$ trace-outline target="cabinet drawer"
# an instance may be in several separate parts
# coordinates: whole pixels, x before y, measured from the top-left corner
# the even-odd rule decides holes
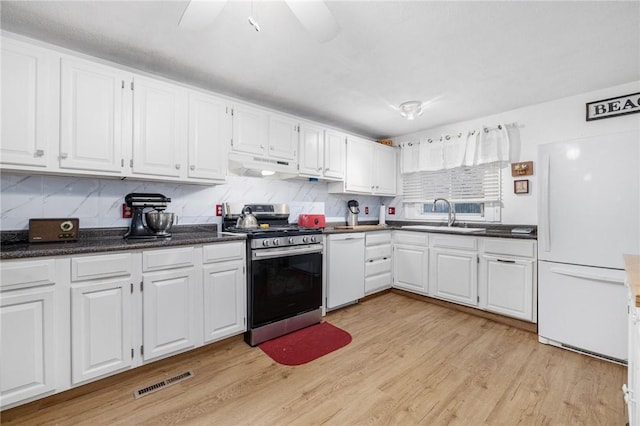
[[[526,240],[500,239],[498,238],[486,238],[484,241],[484,253],[491,254],[517,256],[534,258],[536,255],[536,241]]]
[[[368,261],[374,259],[391,258],[391,247],[390,243],[385,245],[373,246],[366,247],[365,252],[366,250],[366,260]]]
[[[455,248],[465,250],[477,250],[478,240],[474,237],[455,236],[443,235],[432,235],[430,240],[431,242],[431,247]]]
[[[380,274],[385,273],[391,273],[392,266],[391,259],[387,258],[388,259],[383,259],[365,262],[365,277],[369,277]]]
[[[143,252],[143,272],[193,266],[195,261],[194,248],[192,247],[182,248],[164,249],[152,251],[147,251]]]
[[[1,288],[4,290],[51,284],[55,282],[55,262],[52,258],[47,260],[21,261],[6,261],[1,263]]]
[[[245,242],[228,242],[226,243],[220,243],[209,245],[203,247],[203,263],[210,263],[238,259],[242,258],[245,252]]]
[[[396,231],[393,237],[394,243],[399,244],[425,246],[425,248],[428,244],[428,234],[421,232]]]
[[[391,273],[387,273],[383,274],[377,275],[365,278],[365,293],[369,294],[382,289],[389,288],[392,286],[392,282]]]
[[[71,259],[71,281],[81,281],[109,277],[128,275],[132,274],[132,255],[129,253],[117,253],[119,254],[89,256],[81,257],[75,257]]]
[[[365,242],[366,246],[376,245],[381,244],[391,244],[391,233],[387,231],[387,232],[381,231],[383,232],[372,232],[366,233],[366,240]]]

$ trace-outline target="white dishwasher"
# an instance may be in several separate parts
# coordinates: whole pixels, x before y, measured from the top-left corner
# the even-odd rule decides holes
[[[327,309],[331,309],[355,302],[364,296],[365,262],[365,233],[342,233],[328,235],[326,252],[327,270]]]

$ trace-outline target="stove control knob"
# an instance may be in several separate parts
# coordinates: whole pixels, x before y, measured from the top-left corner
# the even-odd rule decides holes
[[[273,245],[276,246],[278,246],[280,244],[280,240],[276,238],[273,241]]]
[[[292,245],[295,243],[295,239],[292,237],[291,236],[288,240],[288,243]]]
[[[317,242],[316,236],[311,236],[311,242]]]
[[[269,246],[269,241],[265,239],[264,241],[263,239],[262,245],[266,247]]]
[[[302,238],[302,242],[305,243],[307,243],[309,239],[307,238],[309,237],[305,236]]]

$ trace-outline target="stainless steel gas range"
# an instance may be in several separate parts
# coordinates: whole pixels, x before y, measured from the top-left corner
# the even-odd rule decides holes
[[[235,204],[225,203],[222,229],[226,232],[246,233],[248,239],[247,248],[247,292],[248,300],[247,311],[248,319],[245,341],[252,346],[274,338],[320,322],[322,314],[322,258],[323,254],[322,229],[306,228],[288,224],[289,209],[287,204]],[[242,220],[242,211],[247,205],[258,222]],[[253,227],[242,227],[243,223],[251,223]]]

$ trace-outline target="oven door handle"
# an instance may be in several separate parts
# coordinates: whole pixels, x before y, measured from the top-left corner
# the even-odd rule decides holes
[[[299,255],[314,253],[322,253],[322,245],[314,245],[312,246],[306,246],[302,247],[298,246],[289,248],[277,249],[268,249],[256,250],[252,251],[252,260],[273,258],[278,257],[294,256]]]

